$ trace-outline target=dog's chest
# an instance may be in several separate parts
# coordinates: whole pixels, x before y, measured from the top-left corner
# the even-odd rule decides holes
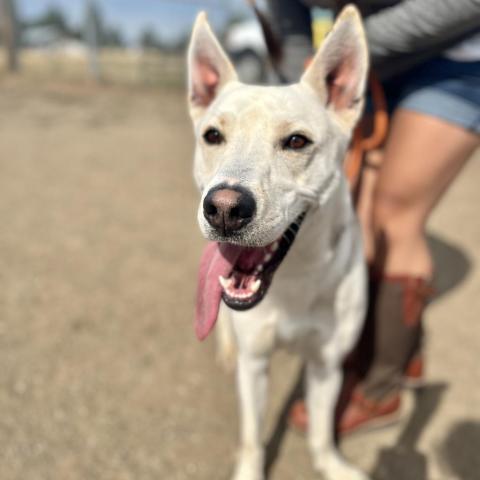
[[[262,303],[256,308],[250,312],[244,312],[244,315],[252,317],[251,326],[255,325],[255,334],[251,329],[249,333],[253,334],[256,352],[272,350],[278,347],[304,354],[309,351],[318,352],[323,344],[327,343],[334,333],[335,327],[334,300],[334,293],[325,297],[317,295],[314,300],[305,296],[287,294],[281,289],[272,288]]]
[[[339,280],[335,270],[334,261],[328,261],[324,251],[325,261],[321,262],[322,268],[317,268],[300,270],[291,266],[296,260],[294,250],[291,256],[279,270],[270,290],[265,298],[263,307],[275,313],[269,317],[275,319],[273,327],[276,344],[291,350],[303,352],[310,350],[317,350],[333,336],[335,328],[335,299]]]
[[[335,318],[332,299],[326,300],[324,299],[321,305],[314,305],[313,308],[304,311],[300,310],[293,311],[288,310],[278,317],[278,320],[275,328],[277,344],[290,350],[304,353],[309,352],[318,352],[322,344],[327,343],[334,333],[335,327]]]

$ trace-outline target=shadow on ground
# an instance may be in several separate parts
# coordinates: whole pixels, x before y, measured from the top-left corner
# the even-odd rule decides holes
[[[379,453],[377,462],[372,473],[372,477],[376,480],[427,480],[428,466],[427,456],[416,450],[416,446],[425,428],[435,413],[439,406],[443,395],[446,389],[446,384],[438,384],[436,385],[430,385],[420,389],[415,392],[415,402],[414,409],[397,442],[393,447],[382,449]]]
[[[460,480],[477,480],[480,476],[480,457],[479,453],[480,437],[480,422],[470,421],[462,421],[455,425],[449,432],[439,450],[439,454],[442,461],[451,472]]]
[[[465,280],[472,268],[471,260],[467,252],[459,245],[455,245],[436,235],[428,234],[428,243],[432,254],[435,267],[435,273],[433,282],[435,290],[435,298],[437,299],[460,285]]]

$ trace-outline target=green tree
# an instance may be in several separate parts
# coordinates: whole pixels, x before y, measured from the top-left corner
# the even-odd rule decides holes
[[[161,41],[155,31],[150,27],[146,27],[141,33],[139,39],[140,46],[145,49],[157,49],[161,48]]]
[[[102,40],[102,45],[112,47],[124,47],[126,44],[124,37],[121,30],[115,27],[107,27],[104,32]]]
[[[34,21],[30,23],[30,26],[47,26],[52,27],[58,32],[65,35],[69,33],[70,29],[64,14],[62,10],[54,6],[50,6],[46,11],[46,12]]]

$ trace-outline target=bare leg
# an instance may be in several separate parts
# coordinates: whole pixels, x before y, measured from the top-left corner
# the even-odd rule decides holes
[[[421,344],[421,317],[427,296],[426,287],[433,274],[433,266],[425,235],[425,226],[431,212],[479,142],[479,137],[456,126],[436,118],[411,111],[398,110],[393,117],[391,130],[386,145],[373,200],[373,213],[372,220],[375,251],[374,262],[377,272],[382,274],[381,279],[375,278],[376,292],[370,308],[369,320],[375,333],[373,339],[373,361],[362,384],[362,390],[369,399],[379,401],[398,394],[404,369]]]
[[[376,245],[375,259],[377,267],[387,274],[405,274],[427,278],[431,277],[433,269],[431,257],[426,243],[425,226],[430,213],[479,143],[480,137],[454,125],[433,117],[415,112],[400,109],[394,115],[375,192],[373,214],[373,228]]]
[[[374,259],[375,246],[372,222],[373,200],[379,172],[383,159],[383,150],[377,149],[367,153],[367,166],[365,166],[362,173],[360,194],[356,208],[357,214],[359,218],[362,229],[362,233],[364,245],[364,253],[368,263],[371,264]]]

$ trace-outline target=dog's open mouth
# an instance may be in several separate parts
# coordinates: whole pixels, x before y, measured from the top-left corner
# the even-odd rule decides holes
[[[233,248],[239,251],[239,255],[228,277],[219,276],[219,281],[223,289],[222,298],[229,307],[236,310],[245,310],[254,306],[262,300],[270,285],[275,272],[286,255],[294,240],[304,216],[300,215],[283,234],[281,238],[264,247],[242,247],[230,245],[226,248]]]
[[[294,241],[305,215],[303,212],[285,231],[279,239],[264,247],[247,247],[226,243],[209,242],[201,259],[197,297],[195,327],[198,338],[203,339],[207,336],[215,324],[221,298],[231,308],[237,310],[245,310],[253,307],[263,299],[272,281],[275,272],[283,260]]]

